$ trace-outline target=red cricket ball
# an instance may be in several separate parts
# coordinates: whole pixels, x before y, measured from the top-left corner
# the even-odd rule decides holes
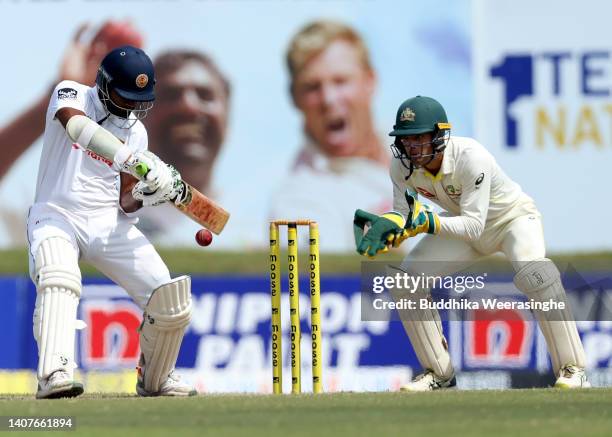
[[[196,233],[195,238],[197,243],[201,246],[206,246],[210,245],[213,239],[213,236],[211,232],[207,229],[201,229]]]

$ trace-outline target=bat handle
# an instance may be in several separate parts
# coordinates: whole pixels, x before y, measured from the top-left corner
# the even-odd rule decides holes
[[[147,165],[145,163],[139,162],[134,167],[134,171],[138,176],[143,177],[148,173],[149,169]]]

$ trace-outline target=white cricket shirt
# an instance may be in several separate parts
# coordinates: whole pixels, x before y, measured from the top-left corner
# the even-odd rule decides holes
[[[520,186],[509,178],[498,165],[494,158],[482,145],[472,138],[451,136],[445,149],[441,168],[435,177],[423,168],[416,169],[408,179],[409,170],[397,159],[393,159],[390,171],[393,186],[394,210],[407,216],[409,209],[404,193],[408,188],[440,206],[451,216],[440,216],[441,235],[450,235],[467,240],[474,240],[479,238],[485,228],[514,218],[519,215],[537,212],[533,200],[523,192]]]
[[[146,129],[139,120],[130,129],[123,129],[114,125],[110,117],[114,117],[118,125],[122,119],[111,116],[106,119],[106,113],[97,93],[97,87],[89,87],[73,81],[62,81],[55,87],[48,106],[41,158],[39,166],[36,190],[35,203],[47,203],[77,213],[83,213],[104,208],[118,207],[120,182],[119,173],[108,160],[78,146],[69,138],[63,126],[55,117],[58,110],[67,107],[79,110],[108,130],[135,152],[147,150],[148,142]]]

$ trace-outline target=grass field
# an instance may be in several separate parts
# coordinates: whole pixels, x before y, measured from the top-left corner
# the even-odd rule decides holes
[[[452,391],[417,394],[393,393],[349,393],[314,395],[214,395],[183,399],[156,398],[144,399],[126,395],[110,396],[87,395],[71,400],[36,401],[30,397],[0,397],[0,416],[21,415],[70,415],[75,417],[77,432],[69,435],[108,436],[214,435],[219,436],[378,436],[402,435],[409,436],[463,435],[486,436],[589,436],[594,435],[609,436],[612,431],[612,389],[594,389],[575,391],[563,391],[552,389],[497,391]]]
[[[266,274],[269,268],[267,251],[254,251],[232,252],[220,251],[205,248],[199,249],[162,249],[158,250],[171,272],[185,274],[218,274],[231,273],[254,274]],[[549,255],[563,272],[568,264],[579,272],[592,271],[609,271],[612,265],[612,252],[590,252],[569,254]],[[321,272],[325,274],[346,273],[360,273],[361,263],[367,259],[355,253],[342,254],[321,253]],[[28,269],[28,257],[26,249],[16,249],[0,250],[0,275],[22,274],[27,275]],[[511,270],[510,264],[504,259],[499,257],[490,257],[481,263],[481,269],[491,272]],[[82,274],[90,276],[100,276],[99,272],[87,264],[82,264]],[[387,261],[401,261],[402,257],[398,252],[377,259]],[[300,262],[300,269],[305,271],[308,265],[304,262]],[[301,255],[305,256],[306,251],[300,251]],[[284,252],[281,259],[285,259]]]

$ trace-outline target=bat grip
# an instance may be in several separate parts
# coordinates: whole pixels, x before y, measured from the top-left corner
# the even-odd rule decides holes
[[[134,171],[138,176],[143,177],[148,173],[149,169],[147,165],[145,163],[139,162],[134,167]]]

